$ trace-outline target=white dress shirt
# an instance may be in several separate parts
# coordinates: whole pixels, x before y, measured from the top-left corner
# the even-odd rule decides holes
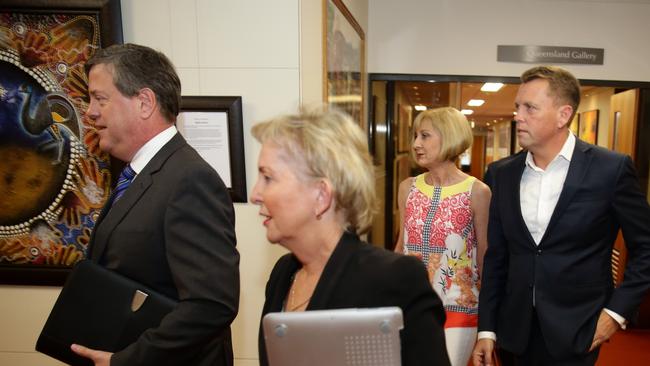
[[[575,145],[576,139],[572,133],[570,133],[558,155],[549,163],[545,170],[540,168],[535,164],[532,153],[529,151],[526,157],[526,166],[521,179],[520,186],[520,202],[522,215],[526,225],[534,240],[538,246],[548,226],[552,214],[558,201],[564,185]]]
[[[144,144],[136,153],[130,163],[131,167],[135,172],[137,176],[162,147],[174,137],[177,132],[175,125],[172,125],[164,130]]]

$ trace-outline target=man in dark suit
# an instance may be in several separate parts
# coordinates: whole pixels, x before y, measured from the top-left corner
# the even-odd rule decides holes
[[[599,347],[632,318],[650,284],[650,208],[640,190],[632,160],[628,157],[581,141],[569,132],[569,125],[580,102],[579,82],[568,71],[555,67],[536,67],[524,72],[515,102],[518,139],[525,151],[489,167],[487,177],[493,191],[488,229],[488,249],[485,256],[479,304],[479,338],[473,354],[474,365],[493,364],[492,354],[496,341],[502,349],[513,354],[515,365],[593,365],[598,357]],[[612,249],[620,227],[630,254],[623,283],[615,290],[612,279],[611,260]]]
[[[136,342],[113,354],[76,345],[72,345],[72,350],[99,365],[233,365],[230,325],[237,313],[239,296],[239,255],[235,247],[234,210],[226,188],[219,176],[178,133],[174,124],[180,106],[180,81],[170,61],[161,53],[146,47],[128,44],[112,46],[98,51],[86,65],[89,78],[90,103],[86,113],[97,130],[100,149],[129,164],[94,228],[89,249],[90,259],[179,301],[177,307],[163,318],[159,326],[144,332]]]

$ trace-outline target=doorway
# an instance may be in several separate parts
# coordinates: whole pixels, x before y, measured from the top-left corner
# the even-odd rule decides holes
[[[514,100],[519,84],[519,78],[471,76],[370,74],[369,80],[371,96],[369,106],[369,142],[375,165],[379,212],[369,235],[369,241],[392,251],[396,242],[400,227],[400,219],[397,204],[397,189],[401,181],[407,177],[417,175],[420,171],[413,162],[410,152],[411,135],[410,126],[419,109],[452,106],[464,112],[474,132],[474,143],[459,162],[461,169],[481,180],[488,164],[519,151],[513,119]],[[629,138],[637,142],[632,156],[635,160],[644,192],[650,201],[648,193],[648,162],[650,158],[650,140],[642,138],[650,128],[650,116],[648,104],[650,97],[650,83],[592,80],[581,80],[581,101],[576,118],[571,123],[572,132],[591,143],[611,149],[618,140],[611,138],[616,131],[612,129],[616,115],[610,106],[613,97],[628,90],[637,90],[638,100],[633,108],[636,112],[632,123],[639,128],[630,129],[633,134]],[[502,85],[494,91],[482,90],[486,83]]]

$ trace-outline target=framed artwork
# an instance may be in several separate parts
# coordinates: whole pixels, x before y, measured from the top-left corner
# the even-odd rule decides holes
[[[499,158],[495,159],[495,154],[494,137],[495,133],[493,128],[488,128],[486,135],[485,156],[485,166],[498,159]]]
[[[348,113],[362,128],[366,129],[366,124],[364,111],[365,75],[365,36],[361,27],[341,0],[324,0],[324,6],[323,13],[325,17],[323,24],[324,46],[323,59],[324,71],[324,101],[330,105],[338,108]]]
[[[197,151],[218,173],[228,188],[233,202],[247,202],[243,134],[242,99],[238,96],[215,97],[211,96],[183,96],[179,115],[176,124],[179,131],[185,138]]]
[[[599,111],[597,109],[595,110],[586,111],[581,113],[579,123],[579,138],[586,142],[593,144],[596,144],[597,140],[598,124]]]
[[[394,160],[393,173],[393,207],[394,211],[399,209],[398,208],[397,200],[398,196],[399,186],[402,181],[410,176],[410,155],[407,153],[403,153],[397,155]]]
[[[511,125],[510,121],[502,123],[497,126],[498,132],[498,158],[495,159],[500,159],[509,156],[511,153]]]
[[[410,148],[410,135],[409,133],[411,125],[411,111],[408,106],[400,105],[398,103],[398,107],[397,130],[398,131],[397,138],[397,152],[401,153],[404,152],[408,152]]]
[[[611,149],[614,151],[619,151],[618,148],[619,148],[618,143],[618,137],[620,125],[621,111],[615,111],[614,113],[614,117],[612,131],[612,138]]]
[[[580,135],[579,134],[579,127],[580,113],[576,113],[570,124],[569,128],[572,133],[576,136]]]
[[[94,122],[85,115],[88,104],[88,82],[83,65],[99,48],[122,41],[120,0],[105,0],[71,1],[3,0],[0,6],[0,132],[0,197],[0,284],[61,285],[73,264],[85,257],[91,231],[103,205],[109,197],[112,178],[110,157],[99,150]]]

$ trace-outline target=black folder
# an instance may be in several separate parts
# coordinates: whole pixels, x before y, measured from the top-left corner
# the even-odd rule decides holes
[[[145,330],[156,327],[160,324],[162,318],[176,307],[177,302],[115,272],[102,267],[88,260],[84,260],[78,263],[72,270],[41,332],[36,344],[36,350],[71,365],[94,365],[89,359],[83,358],[71,351],[70,346],[74,343],[95,349],[111,352],[119,351],[138,339]]]

